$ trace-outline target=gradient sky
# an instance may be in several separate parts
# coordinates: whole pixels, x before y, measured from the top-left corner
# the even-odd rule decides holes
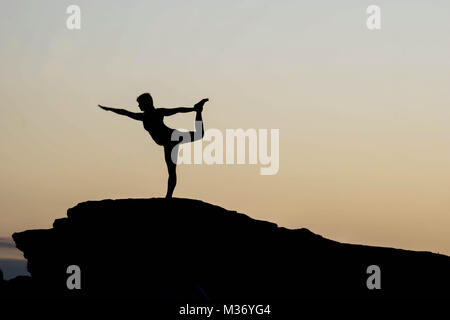
[[[336,241],[422,250],[450,254],[450,96],[450,40],[450,1],[266,1],[262,0],[194,1],[2,1],[0,13],[1,66],[0,87],[0,236],[9,237],[13,232],[37,228],[49,228],[55,218],[64,217],[67,209],[82,201],[115,198],[164,196],[167,174],[161,147],[156,145],[138,122],[97,109],[98,103],[138,111],[135,99],[141,92],[151,92],[157,107],[190,106],[202,98],[210,97],[204,113],[205,128],[280,128],[280,170],[276,176],[259,176],[259,165],[203,165],[179,166],[175,196],[199,199],[291,228],[303,227]],[[371,4],[380,5],[382,12],[382,30],[370,32],[366,27],[366,7]],[[81,6],[81,30],[71,31],[66,28],[66,9],[71,3]],[[192,127],[194,114],[184,114],[165,121],[170,126]]]

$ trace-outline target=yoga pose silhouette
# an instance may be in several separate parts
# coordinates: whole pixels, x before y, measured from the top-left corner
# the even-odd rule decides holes
[[[177,179],[176,176],[176,169],[179,144],[183,143],[192,142],[203,138],[204,132],[202,117],[203,106],[210,99],[203,99],[196,104],[192,108],[186,107],[181,107],[172,109],[160,108],[154,108],[152,96],[148,93],[145,93],[136,98],[142,113],[136,113],[121,109],[117,109],[104,106],[98,105],[102,109],[124,115],[136,120],[142,121],[144,127],[149,133],[156,143],[164,147],[164,154],[169,174],[166,198],[171,198],[173,194]],[[162,120],[166,116],[170,116],[179,113],[193,112],[196,111],[195,124],[195,131],[183,132],[167,127]]]

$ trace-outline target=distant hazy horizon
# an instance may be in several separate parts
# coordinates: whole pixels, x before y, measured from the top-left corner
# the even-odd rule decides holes
[[[138,122],[100,110],[97,103],[138,112],[136,97],[143,92],[151,92],[157,107],[191,106],[202,98],[209,97],[204,113],[205,128],[280,129],[280,170],[275,176],[259,176],[259,165],[186,165],[178,167],[178,183],[174,196],[198,199],[290,228],[308,228],[313,232],[337,241],[450,254],[450,90],[449,1],[443,1],[316,1],[312,2],[248,0],[212,1],[2,1],[0,16],[1,61],[0,94],[2,101],[0,112],[0,236],[9,238],[12,233],[29,229],[50,228],[55,218],[66,216],[66,210],[80,202],[113,198],[145,198],[165,196],[167,175],[161,147],[156,145]],[[366,28],[366,7],[371,4],[380,5],[382,12],[382,30],[370,31]],[[68,30],[66,9],[71,3],[81,7],[81,30]],[[192,128],[193,114],[184,114],[165,121],[172,127]]]
[[[23,253],[17,249],[16,249],[14,241],[11,237],[0,237],[0,269],[3,273],[5,279],[10,279],[15,277],[19,275],[27,275],[28,273],[26,269],[26,262],[23,256]]]

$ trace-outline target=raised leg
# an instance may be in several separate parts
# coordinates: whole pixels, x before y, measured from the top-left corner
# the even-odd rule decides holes
[[[200,101],[196,104],[194,106],[195,111],[196,109],[195,127],[195,131],[191,131],[190,134],[191,135],[190,140],[191,142],[199,140],[203,138],[204,134],[204,130],[202,116],[203,107],[205,103],[209,101],[209,99],[205,98]]]
[[[202,139],[204,135],[204,128],[203,124],[201,111],[197,111],[196,113],[195,124],[195,131],[190,131],[190,142],[196,141]]]

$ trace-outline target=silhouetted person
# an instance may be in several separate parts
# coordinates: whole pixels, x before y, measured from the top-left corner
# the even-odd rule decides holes
[[[114,112],[121,115],[124,115],[136,120],[143,121],[144,128],[148,131],[155,142],[164,147],[164,153],[169,175],[166,198],[171,198],[176,184],[176,168],[178,152],[178,145],[181,143],[192,142],[201,139],[204,135],[204,131],[202,117],[203,106],[209,99],[204,99],[200,101],[191,108],[185,107],[181,107],[172,109],[160,108],[155,108],[153,104],[153,99],[149,93],[145,93],[136,98],[142,113],[135,113],[122,109],[115,109],[99,105],[99,107],[105,110]],[[195,131],[183,132],[167,127],[162,120],[166,116],[170,116],[179,113],[193,112],[196,111],[195,126]],[[173,137],[181,139],[173,140]]]

